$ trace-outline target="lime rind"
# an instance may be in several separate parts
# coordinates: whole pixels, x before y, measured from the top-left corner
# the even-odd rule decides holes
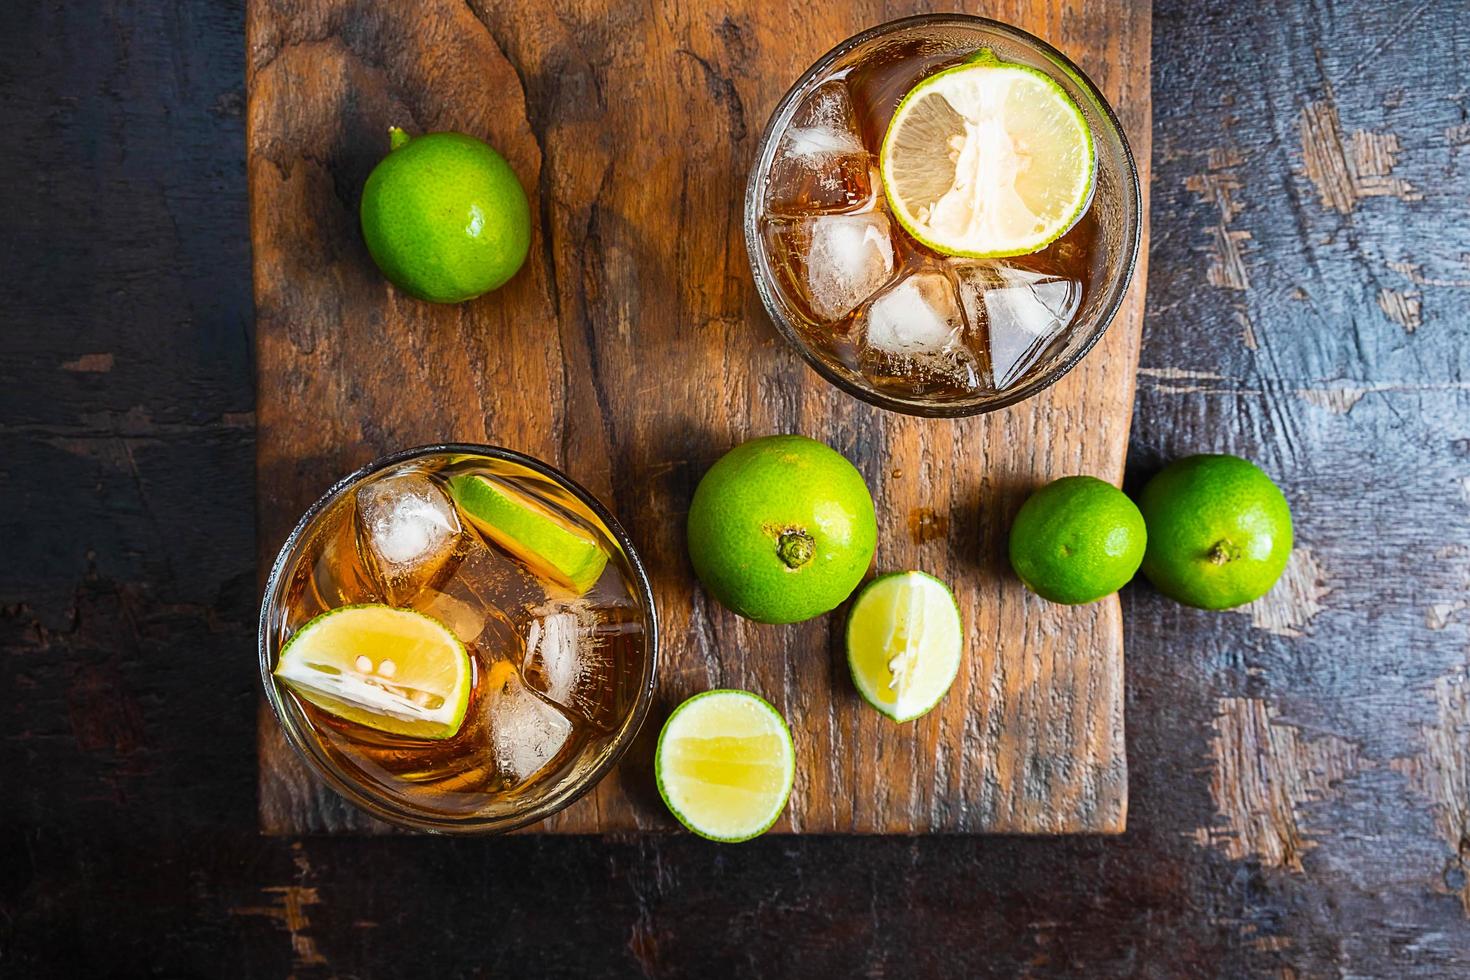
[[[1095,193],[1097,164],[1092,131],[1082,111],[1062,87],[1044,72],[1030,66],[998,59],[990,49],[984,48],[963,63],[944,70],[919,82],[900,101],[880,146],[879,169],[885,197],[894,216],[909,234],[925,246],[944,255],[977,259],[996,259],[1036,253],[1067,233],[1087,210]],[[893,187],[891,175],[895,138],[918,99],[924,98],[954,76],[977,71],[1005,71],[1039,81],[1053,98],[1053,107],[1065,107],[1079,137],[1085,164],[1075,184],[1071,207],[1059,218],[1049,223],[1042,234],[1004,247],[970,249],[939,241],[923,224]]]
[[[1211,610],[1237,608],[1265,596],[1279,582],[1291,557],[1295,532],[1289,503],[1279,487],[1261,467],[1248,460],[1228,454],[1200,454],[1177,459],[1151,478],[1140,493],[1137,506],[1149,533],[1140,569],[1159,592],[1187,606]]]
[[[855,688],[863,699],[882,714],[900,723],[916,720],[933,710],[949,691],[958,675],[963,653],[963,622],[954,593],[945,583],[931,575],[918,571],[901,571],[878,576],[860,591],[850,611],[845,635],[849,668]],[[925,591],[923,611],[953,616],[946,622],[931,620],[923,625],[932,624],[931,640],[942,645],[926,650],[904,650],[892,657],[879,653],[879,660],[887,666],[887,677],[871,677],[861,663],[874,641],[872,635],[860,635],[859,631],[867,626],[872,604],[881,600],[896,587]],[[915,654],[929,658],[928,674],[922,678],[923,686],[904,703],[904,691],[890,699],[879,686],[892,690],[902,682],[892,661],[908,654],[909,659],[902,667],[912,680],[920,666],[912,659]]]
[[[363,186],[357,218],[368,252],[385,277],[402,291],[424,300],[443,303],[461,303],[506,284],[525,263],[533,234],[529,198],[509,162],[481,139],[457,132],[428,133],[410,137],[400,129],[389,128],[390,152],[374,167]]]
[[[1065,605],[1083,605],[1116,593],[1134,577],[1145,555],[1149,536],[1146,522],[1138,506],[1114,484],[1090,475],[1071,475],[1054,480],[1029,495],[1012,521],[1006,551],[1013,570],[1026,588],[1047,601]]]
[[[776,823],[786,808],[794,785],[795,765],[794,745],[789,726],[779,711],[766,699],[752,692],[736,689],[713,689],[690,697],[675,708],[661,730],[655,749],[655,781],[662,800],[673,816],[690,832],[705,839],[720,843],[741,843],[762,835]],[[670,789],[666,780],[663,762],[666,741],[676,720],[693,705],[712,697],[738,697],[758,704],[776,725],[775,730],[783,736],[784,756],[784,788],[779,800],[759,826],[736,834],[719,834],[703,827],[672,801]]]
[[[273,675],[302,699],[335,716],[382,732],[440,741],[454,736],[462,726],[473,684],[473,669],[465,646],[441,621],[415,610],[371,603],[340,606],[314,617],[294,633],[281,650]],[[309,647],[342,639],[331,635],[333,626],[352,632],[350,620],[369,610],[375,616],[377,629],[358,626],[358,631],[380,638],[390,631],[383,630],[384,619],[398,619],[407,642],[441,643],[454,659],[453,679],[440,705],[432,706],[414,700],[403,686],[393,683],[393,677],[361,677],[347,662],[354,654],[324,646],[319,663],[312,664]],[[413,659],[410,648],[396,657],[407,667]],[[402,681],[404,674],[393,675]]]
[[[862,580],[871,563],[878,533],[872,495],[862,474],[847,458],[826,444],[802,435],[786,434],[753,438],[727,451],[701,477],[690,502],[685,525],[688,557],[701,584],[713,599],[739,615],[764,624],[788,624],[807,620],[831,611],[847,599]],[[811,542],[797,545],[803,535]]]
[[[579,595],[585,594],[600,579],[609,559],[608,552],[592,534],[571,524],[544,505],[524,494],[481,475],[469,474],[450,479],[450,489],[461,511],[480,532],[540,572]]]

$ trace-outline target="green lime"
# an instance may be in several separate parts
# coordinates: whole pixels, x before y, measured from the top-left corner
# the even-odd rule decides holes
[[[1148,543],[1142,566],[1143,572],[1160,592],[1182,603],[1206,609],[1224,609],[1250,602],[1266,594],[1281,576],[1292,550],[1293,532],[1289,506],[1282,492],[1257,465],[1233,455],[1195,455],[1175,461],[1156,475],[1143,489],[1138,502],[1148,529]]]
[[[570,588],[579,595],[588,591],[601,576],[609,557],[602,545],[591,532],[575,525],[539,502],[501,482],[480,475],[465,475],[450,479],[450,490],[461,511],[480,532],[522,560],[534,570]]]
[[[699,835],[719,842],[737,842],[750,839],[768,830],[785,808],[794,780],[794,751],[790,730],[779,712],[760,696],[741,690],[713,690],[691,697],[676,708],[663,727],[655,752],[655,777],[660,794],[673,815],[690,830]]]
[[[898,221],[919,241],[941,253],[982,258],[1012,256],[1036,252],[1066,232],[1089,205],[1096,175],[1091,130],[1081,110],[1055,81],[1033,67],[1000,61],[987,48],[969,61],[924,79],[905,96],[894,114],[881,146],[879,168],[886,196]]]
[[[731,450],[713,465],[696,488],[688,516],[688,547],[695,572],[713,597],[735,612],[762,623],[793,623],[830,611],[850,595],[868,569],[876,546],[876,522],[872,499],[860,473],[844,457],[820,442],[794,434],[753,439]]]
[[[1009,555],[1014,570],[1028,588],[1049,601],[1067,604],[1089,603],[1117,591],[1133,577],[1144,554],[1146,535],[1144,519],[1128,497],[1111,484],[1091,476],[1074,476],[1057,479],[1031,494],[1018,513],[1010,530]]]
[[[470,659],[462,642],[444,625],[420,612],[377,604],[363,604],[337,608],[317,616],[300,628],[283,647],[273,675],[301,698],[334,715],[377,730],[427,739],[446,739],[457,733],[463,721],[473,681]]]
[[[963,627],[954,594],[943,582],[920,571],[907,571],[880,576],[865,587],[854,601],[847,625],[846,639],[849,668],[858,691],[875,709],[901,723],[912,720],[929,712],[949,690],[958,672],[963,646]]]
[[[529,202],[519,180],[505,159],[483,141],[461,133],[441,132],[410,138],[401,129],[391,129],[392,150],[371,172],[364,188],[360,208],[361,227],[370,253],[384,275],[402,290],[421,299],[445,303],[463,302],[503,285],[521,268],[529,250],[531,227]]]

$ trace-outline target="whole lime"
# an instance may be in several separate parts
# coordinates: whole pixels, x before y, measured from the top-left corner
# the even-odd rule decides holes
[[[361,228],[369,251],[383,274],[399,288],[416,297],[434,302],[453,303],[469,300],[504,284],[520,269],[528,253],[531,233],[530,208],[524,189],[506,160],[483,141],[461,133],[439,132],[412,138],[396,127],[391,132],[392,150],[370,173],[363,191],[360,209]]]
[[[1134,503],[1114,485],[1090,476],[1072,476],[1055,480],[1033,493],[1022,506],[1011,527],[1008,552],[1013,569],[1029,589],[1050,601],[1067,604],[1089,603],[1117,591],[1134,576],[1145,551],[1146,525]]]
[[[846,458],[822,443],[794,434],[753,439],[729,451],[710,468],[696,488],[688,517],[688,546],[694,570],[706,588],[718,601],[739,614],[762,623],[793,623],[830,611],[850,595],[869,567],[877,544],[874,505],[862,476]]]
[[[1293,533],[1289,506],[1282,492],[1257,465],[1233,455],[1195,455],[1175,461],[1155,476],[1143,489],[1138,502],[1148,528],[1148,544],[1141,569],[1159,591],[1184,604],[1210,609],[1225,609],[1253,601],[1268,592],[1282,574],[1292,549]]]

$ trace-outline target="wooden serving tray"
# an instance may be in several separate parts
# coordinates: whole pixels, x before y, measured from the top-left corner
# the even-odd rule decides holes
[[[594,792],[537,829],[550,832],[622,832],[673,828],[650,778],[653,741],[670,709],[689,694],[715,686],[750,688],[769,698],[790,720],[798,755],[795,791],[777,831],[817,833],[1115,833],[1124,829],[1127,803],[1121,618],[1116,598],[1073,609],[1038,601],[1008,572],[1005,529],[1030,488],[1079,471],[1120,481],[1132,408],[1145,279],[1142,259],[1127,303],[1102,343],[1060,384],[1009,411],[958,422],[907,418],[865,406],[822,381],[778,338],[753,290],[740,223],[746,176],[768,112],[809,64],[848,34],[926,5],[588,0],[334,0],[250,0],[248,7],[248,160],[256,306],[259,546],[264,571],[299,515],[336,478],[384,452],[432,442],[475,441],[504,445],[553,462],[606,501],[639,546],[655,587],[664,636],[656,703],[636,745]],[[830,442],[864,471],[879,510],[878,570],[920,567],[955,585],[968,631],[966,661],[949,697],[921,721],[898,727],[864,704],[850,685],[840,638],[841,613],[793,627],[760,627],[723,610],[698,588],[685,553],[684,518],[696,481],[721,453],[749,436],[794,431]],[[502,290],[464,306],[430,306],[394,292],[376,271],[358,234],[357,201],[365,177],[385,152],[390,123],[417,133],[451,128],[483,136],[508,158],[530,192],[537,227],[527,267]],[[1119,1],[1009,0],[968,9],[1037,32],[1085,67],[1119,112],[1139,163],[1146,204],[1150,150],[1150,5]],[[308,775],[262,707],[259,742],[261,827],[270,834],[381,830]]]

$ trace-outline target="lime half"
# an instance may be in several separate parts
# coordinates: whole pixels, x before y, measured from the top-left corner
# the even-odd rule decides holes
[[[902,723],[928,713],[949,690],[958,672],[963,646],[963,629],[955,596],[943,582],[922,572],[912,571],[884,575],[869,583],[854,602],[847,625],[848,660],[854,683],[861,695],[880,712]]]
[[[674,710],[662,730],[656,750],[655,773],[659,791],[673,815],[692,832],[717,842],[740,842],[760,835],[776,821],[786,805],[794,780],[794,751],[790,731],[780,713],[760,696],[741,690],[715,690],[691,697]]]
[[[303,699],[336,716],[381,731],[428,739],[446,739],[457,733],[463,721],[473,683],[471,663],[463,643],[440,622],[415,611],[377,604],[345,606],[319,615],[299,629],[281,652],[274,676]]]
[[[896,218],[918,240],[941,253],[981,258],[1012,256],[1036,252],[1065,233],[1087,208],[1093,191],[1095,164],[1090,128],[1080,109],[1057,83],[1036,68],[1000,61],[987,49],[965,63],[941,72],[917,84],[899,104],[882,143],[879,165],[885,193]]]
[[[478,530],[538,571],[581,595],[589,590],[601,576],[609,557],[601,543],[587,530],[576,526],[541,503],[503,483],[478,475],[459,476],[450,481],[451,490],[460,508]]]

